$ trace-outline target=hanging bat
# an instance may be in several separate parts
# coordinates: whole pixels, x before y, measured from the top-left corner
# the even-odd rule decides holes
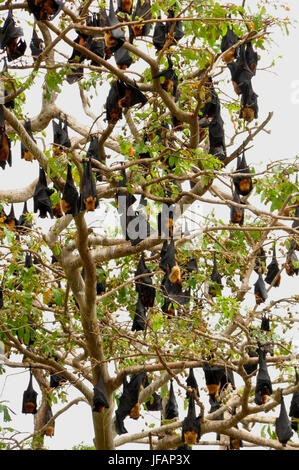
[[[254,119],[257,119],[258,115],[258,105],[257,101],[258,95],[253,91],[251,83],[246,83],[243,88],[244,91],[243,91],[241,99],[241,103],[240,118],[244,119],[246,122],[250,122]]]
[[[14,20],[12,15],[12,11],[10,10],[4,23],[0,31],[0,49],[6,49],[7,58],[9,62],[14,60],[24,55],[27,46],[25,41],[23,39],[19,39],[23,36],[23,30],[21,27],[17,27]]]
[[[79,194],[73,180],[72,173],[72,168],[70,164],[68,164],[67,175],[66,181],[64,187],[61,201],[62,211],[66,214],[71,214],[75,217],[79,211]]]
[[[229,49],[236,44],[239,40],[239,38],[234,32],[231,28],[228,28],[227,32],[223,38],[222,37],[221,46],[221,51],[223,54],[226,50],[227,51],[223,56],[223,61],[227,64],[228,64],[234,61],[237,57],[239,48],[234,48],[230,50]]]
[[[132,21],[135,21],[139,19],[144,20],[149,20],[152,18],[151,9],[151,0],[137,0],[136,7],[132,16]],[[130,34],[129,39],[130,43],[133,43],[134,39],[139,36],[146,36],[150,33],[151,26],[150,22],[145,24],[136,24],[130,27]]]
[[[122,47],[116,51],[114,55],[115,61],[119,69],[124,70],[125,70],[130,67],[130,66],[133,62],[133,60],[128,50]]]
[[[114,11],[113,0],[110,0],[109,14],[108,17],[105,11],[104,18],[107,26],[114,26],[119,23],[121,27],[105,32],[104,35],[104,39],[106,48],[110,50],[113,53],[122,46],[125,41],[124,33],[118,20]]]
[[[26,161],[30,161],[32,162],[35,158],[33,154],[27,149],[23,143],[22,141],[21,144],[21,158],[25,160]],[[25,122],[24,127],[27,133],[32,140],[36,143],[36,141],[34,138],[32,133],[31,122],[29,119],[26,119]]]
[[[97,136],[93,135],[94,136],[91,136],[90,144],[87,151],[86,156],[88,158],[94,159],[100,162],[101,163],[105,164],[105,160],[101,158],[99,150],[99,140]],[[102,181],[102,176],[100,172],[99,174],[99,168],[97,167],[92,163],[92,168],[96,170],[96,180],[98,181]]]
[[[269,318],[264,315],[262,316],[261,327],[261,331],[268,331],[266,332],[270,331],[270,322]]]
[[[131,14],[133,5],[133,0],[118,0],[117,7],[117,11],[119,12],[128,13],[126,14]]]
[[[34,60],[42,53],[44,48],[43,45],[44,41],[40,38],[38,36],[35,29],[33,29],[31,40],[30,44],[31,54]]]
[[[86,44],[87,49],[95,54],[101,58],[105,58],[105,43],[104,39],[97,36],[87,36],[87,46]],[[105,11],[103,16],[103,10],[98,13],[94,13],[87,19],[86,24],[88,26],[99,27],[103,27],[108,26],[108,18]],[[99,66],[99,65],[95,60],[91,60],[91,65]]]
[[[258,279],[254,285],[254,292],[257,306],[258,305],[262,303],[267,299],[268,295],[267,293],[265,284],[261,274],[260,272],[259,275]]]
[[[52,21],[58,14],[64,6],[64,0],[28,0],[27,4],[29,10],[35,17],[39,21]]]
[[[106,290],[106,275],[103,269],[101,268],[99,268],[97,269],[98,277],[96,285],[96,294],[99,295],[103,294]]]
[[[155,289],[152,284],[153,284],[151,276],[145,276],[135,281],[135,285],[136,291],[139,295],[142,303],[145,308],[153,307],[155,299]],[[144,257],[144,253],[142,253],[136,270],[135,275],[136,276],[143,274],[149,274],[151,273],[147,267],[145,263]]]
[[[81,182],[80,196],[81,202],[81,210],[94,211],[98,205],[98,198],[96,188],[95,180],[93,176],[91,163],[91,159],[89,158],[86,164],[83,163],[83,174]]]
[[[219,98],[215,90],[211,77],[210,76],[205,84],[205,103],[203,107],[202,107],[200,111],[202,118],[207,118],[206,125],[209,125],[211,121],[210,120],[220,115],[221,107]],[[203,120],[201,127],[203,127],[205,123]]]
[[[143,331],[145,330],[146,322],[146,309],[142,302],[141,298],[139,293],[135,311],[135,313],[131,330],[134,331]]]
[[[53,422],[47,426],[43,434],[49,437],[53,437],[54,436],[55,422],[55,421]],[[44,425],[46,425],[50,420],[53,416],[53,413],[50,405],[47,403]]]
[[[155,24],[153,36],[153,44],[157,51],[158,51],[162,50],[166,40],[167,29],[165,24],[161,22],[160,22],[155,23]]]
[[[162,84],[162,88],[166,91],[169,92],[174,96],[176,96],[178,83],[178,77],[173,68],[173,64],[171,59],[172,58],[168,57],[168,69],[165,70],[153,76],[153,79],[155,79],[163,76],[164,80]]]
[[[12,203],[11,208],[11,209],[4,222],[9,228],[11,230],[15,230],[18,224],[18,220],[16,219],[14,211],[14,207]]]
[[[289,276],[298,275],[299,273],[299,268],[298,266],[299,260],[295,252],[296,245],[295,244],[292,239],[291,245],[287,253],[287,255],[285,265],[286,274]]]
[[[29,383],[27,388],[24,392],[23,394],[22,411],[23,414],[36,414],[37,410],[37,397],[38,393],[33,389],[32,380],[32,373],[30,369],[30,378]]]
[[[186,397],[189,398],[190,398],[193,393],[195,397],[199,398],[199,391],[197,382],[195,377],[193,368],[190,368],[188,377],[187,377],[186,381],[186,385],[191,388],[192,388],[192,390],[191,392],[187,391],[186,393]]]
[[[173,385],[173,381],[171,378],[170,383],[170,385],[169,394],[167,402],[165,406],[165,410],[164,417],[167,420],[171,420],[176,418],[179,416],[178,407],[178,406],[174,392]]]
[[[32,227],[32,225],[30,221],[28,221],[28,216],[29,212],[27,206],[27,202],[25,202],[23,208],[22,214],[21,214],[17,225],[17,229],[20,234],[24,234],[28,233],[29,229],[33,228]]]
[[[237,176],[233,177],[233,181],[235,188],[236,191],[239,195],[246,196],[252,191],[253,184],[252,183],[252,178],[250,175],[250,170],[247,164],[244,151],[243,149],[242,160],[238,155],[237,162],[236,173],[248,174],[248,176]]]
[[[270,377],[268,372],[267,365],[265,358],[266,354],[260,347],[257,352],[259,357],[259,367],[256,380],[255,395],[255,404],[260,405],[265,404],[267,400],[267,396],[270,396],[272,393],[272,385]]]
[[[230,223],[236,224],[240,224],[238,225],[242,226],[244,222],[244,209],[239,207],[233,206],[231,206],[230,209]],[[242,203],[239,196],[237,192],[235,191],[233,195],[233,202],[240,204],[245,204],[243,203]]]
[[[57,373],[51,373],[50,376],[50,388],[54,388],[55,389],[66,384],[67,382],[67,381],[64,377]]]
[[[258,274],[266,273],[265,272],[266,258],[266,254],[263,248],[261,247],[258,252],[256,256],[255,263],[254,271]]]
[[[119,91],[119,89],[117,81],[116,81],[112,83],[106,102],[106,119],[108,123],[115,124],[118,120],[122,118],[122,109],[119,105],[120,96]]]
[[[224,123],[219,111],[209,124],[209,153],[216,157],[223,162],[226,157],[225,137],[224,134]]]
[[[146,375],[144,371],[131,376],[130,382],[127,381],[126,375],[124,375],[123,382],[123,392],[120,398],[118,408],[115,414],[116,418],[115,425],[117,434],[122,434],[127,432],[124,426],[123,421],[129,414],[132,419],[138,419],[140,415],[139,393],[142,386],[143,386]]]
[[[216,400],[216,396],[218,393],[220,389],[221,379],[225,373],[225,369],[223,367],[206,365],[203,368],[206,383],[208,390],[209,395],[211,399]]]
[[[196,417],[195,408],[194,395],[193,397],[193,393],[189,399],[188,412],[186,417],[183,421],[182,428],[182,441],[188,445],[193,445],[199,441],[201,436],[201,432],[200,417]]]
[[[7,164],[11,167],[12,163],[11,146],[11,142],[7,135],[5,131],[5,123],[4,118],[3,105],[0,105],[0,165],[2,169],[5,169],[6,164]]]
[[[285,447],[288,440],[292,437],[293,433],[291,423],[288,417],[282,393],[282,389],[280,392],[281,397],[280,408],[280,413],[278,418],[276,419],[275,424],[275,429],[277,437],[280,443]]]
[[[71,147],[71,143],[68,134],[68,128],[66,119],[64,122],[64,125],[62,125],[62,121],[60,117],[58,125],[54,120],[52,121],[53,131],[53,152],[55,156],[60,156],[65,149]]]
[[[27,252],[25,256],[25,261],[24,266],[27,268],[31,268],[33,266],[33,262],[31,253],[29,252]]]
[[[38,183],[37,183],[33,197],[34,203],[34,214],[39,210],[39,217],[46,218],[48,213],[52,219],[53,217],[53,213],[51,201],[50,196],[54,191],[53,189],[49,189],[47,186],[46,176],[44,170],[40,167],[39,178]]]
[[[245,87],[249,85],[251,86],[251,81],[253,74],[250,69],[247,62],[246,57],[245,45],[244,44],[240,46],[238,58],[236,62],[232,62],[227,65],[231,73],[231,77],[234,89],[237,95],[240,95],[245,92],[246,88]]]
[[[276,256],[276,248],[274,243],[273,250],[273,254],[271,262],[267,267],[267,273],[265,278],[265,282],[271,285],[275,278],[275,281],[272,287],[279,287],[281,279],[281,276],[279,272],[279,268]]]
[[[251,42],[250,40],[247,44],[246,49],[246,54],[245,52],[246,57],[246,61],[248,65],[249,68],[253,74],[254,76],[256,73],[257,66],[258,60],[258,55],[254,50]]]
[[[93,412],[101,412],[103,408],[109,408],[109,403],[107,394],[105,386],[100,372],[99,371],[98,380],[94,387],[93,402]]]
[[[143,106],[147,103],[147,98],[139,89],[135,82],[135,87],[119,80],[117,81],[118,91],[119,95],[118,106],[123,109],[127,109],[139,103],[141,108]]]
[[[212,272],[210,278],[210,282],[209,289],[208,291],[210,296],[214,297],[221,294],[222,284],[221,279],[222,277],[218,271],[216,259],[216,255],[214,253],[213,263],[213,267]]]

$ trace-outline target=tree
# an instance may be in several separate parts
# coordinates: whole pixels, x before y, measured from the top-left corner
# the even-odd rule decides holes
[[[288,27],[289,19],[276,18],[265,11],[268,2],[258,1],[253,13],[245,3],[166,1],[139,2],[126,12],[119,1],[117,18],[111,5],[93,3],[52,4],[52,17],[44,5],[8,4],[0,8],[8,17],[13,32],[0,37],[7,63],[2,70],[5,104],[1,106],[1,162],[3,179],[10,163],[9,140],[22,142],[22,162],[16,164],[14,148],[11,165],[31,165],[37,175],[30,185],[20,190],[1,190],[1,339],[5,347],[4,366],[29,368],[40,386],[42,396],[34,421],[34,432],[30,439],[3,441],[7,448],[43,448],[45,435],[51,435],[56,417],[50,411],[65,382],[71,383],[81,395],[63,407],[59,415],[83,399],[92,409],[95,449],[112,449],[131,440],[145,439],[152,449],[168,449],[195,443],[208,432],[220,434],[220,449],[235,449],[242,442],[276,449],[297,447],[278,429],[269,428],[270,439],[250,430],[257,423],[275,424],[275,418],[263,415],[281,405],[284,420],[280,388],[284,382],[283,397],[299,391],[293,370],[298,358],[283,333],[296,325],[296,295],[290,293],[267,303],[282,274],[298,276],[298,158],[269,163],[256,174],[245,159],[248,146],[261,131],[266,130],[272,114],[258,122],[258,98],[253,89],[258,56],[271,41],[270,29]],[[133,419],[160,402],[158,394],[163,397],[162,426],[127,435],[124,421],[129,414]],[[36,22],[33,38],[33,59],[25,54],[20,30],[16,30],[13,17],[22,17],[22,26],[30,25],[35,11]],[[23,112],[25,96],[43,80],[40,112],[26,120]],[[74,114],[81,116],[73,100],[63,110],[57,103],[67,88],[78,89],[85,121],[80,122]],[[189,408],[179,420],[170,397],[174,383]],[[37,221],[25,205],[21,217],[16,219],[13,204],[30,203],[33,197]],[[207,381],[205,392],[196,390],[195,378],[202,367]],[[46,234],[41,228],[40,219],[56,217]],[[267,366],[279,372],[277,387],[271,384]],[[29,383],[30,404],[26,411],[35,413],[34,397]],[[97,92],[102,96],[101,110],[91,100]],[[10,351],[19,352],[20,362],[10,360]],[[278,266],[277,256],[286,258]],[[191,206],[199,200],[200,210]],[[229,125],[234,128],[228,141]],[[224,206],[226,212],[213,211]]]

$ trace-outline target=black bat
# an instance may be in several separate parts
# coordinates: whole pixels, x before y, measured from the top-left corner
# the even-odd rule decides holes
[[[43,51],[43,40],[40,38],[39,37],[35,29],[33,29],[30,45],[31,52],[33,59],[36,59]]]
[[[118,12],[122,12],[124,13],[131,14],[133,5],[133,0],[117,0],[117,4]]]
[[[272,385],[270,377],[268,372],[267,365],[265,358],[266,354],[260,347],[257,352],[259,357],[259,367],[256,380],[255,395],[255,404],[260,405],[265,404],[267,400],[267,396],[270,396],[272,393]]]
[[[143,331],[145,330],[146,322],[146,313],[147,313],[146,309],[143,304],[139,293],[135,311],[135,313],[131,330],[134,331]]]
[[[195,408],[195,403],[193,393],[189,399],[188,411],[187,415],[183,421],[182,426],[182,441],[188,445],[193,445],[199,441],[201,436],[201,430],[200,417],[196,417]]]
[[[5,21],[3,26],[0,31],[0,49],[6,49],[7,58],[9,62],[14,60],[24,55],[27,46],[25,41],[23,39],[19,39],[23,36],[23,30],[21,27],[17,27],[14,20],[12,15],[12,11],[10,10]]]
[[[162,88],[166,91],[169,92],[174,96],[176,96],[178,83],[178,77],[176,73],[173,68],[173,64],[170,57],[168,57],[168,69],[165,70],[153,76],[153,79],[155,79],[163,76],[164,80],[162,84]]]
[[[25,202],[23,208],[22,214],[21,214],[17,225],[17,229],[19,233],[23,234],[28,233],[28,230],[31,229],[32,225],[30,221],[28,220],[28,216],[29,212],[27,206],[27,202]]]
[[[254,50],[251,42],[250,40],[247,44],[246,49],[246,59],[248,66],[253,74],[255,75],[258,61],[258,55]]]
[[[50,387],[55,389],[61,386],[66,384],[67,382],[67,381],[64,377],[57,373],[51,373],[50,376]]]
[[[173,236],[174,215],[175,209],[173,206],[167,204],[163,204],[162,209],[162,211],[158,214],[157,219],[158,233],[158,237],[161,238],[163,234],[163,238],[172,238]]]
[[[37,397],[38,393],[33,389],[32,380],[32,373],[30,369],[30,378],[29,383],[27,388],[24,392],[23,394],[22,411],[23,414],[35,414],[37,411]]]
[[[119,107],[123,109],[127,109],[139,103],[141,108],[143,106],[147,103],[147,98],[139,89],[137,85],[133,86],[121,81],[117,81],[118,90],[119,98],[118,103]]]
[[[264,273],[266,264],[266,254],[263,248],[261,247],[256,255],[255,264],[254,270],[257,274]]]
[[[71,214],[75,216],[79,213],[79,194],[73,180],[72,173],[72,168],[70,164],[68,164],[67,175],[66,181],[64,187],[61,201],[62,211],[66,214]]]
[[[99,140],[97,136],[93,135],[94,136],[91,136],[90,144],[87,151],[86,157],[89,158],[94,159],[104,164],[105,160],[101,158],[99,150]],[[102,176],[100,172],[99,174],[99,170],[92,162],[92,168],[96,169],[96,180],[98,181],[102,181]]]
[[[100,372],[99,371],[98,380],[94,387],[93,402],[93,412],[101,412],[103,408],[109,408],[109,403],[106,389]]]
[[[219,98],[216,92],[211,78],[209,77],[206,84],[205,85],[205,92],[206,96],[205,99],[205,103],[201,109],[200,111],[202,117],[208,119],[212,119],[216,117],[216,116],[220,114],[221,107]],[[207,121],[208,126],[209,125],[209,121]]]
[[[55,436],[54,435],[55,425],[55,421],[52,422],[52,423],[48,425],[44,431],[44,435],[51,437]],[[47,403],[44,425],[46,425],[50,420],[53,416],[53,413],[50,405]]]
[[[83,163],[83,174],[81,182],[80,196],[81,204],[81,210],[94,211],[98,205],[98,199],[95,180],[93,176],[91,162],[90,157],[87,162],[88,163]]]
[[[160,395],[156,392],[155,391],[145,403],[147,411],[160,411],[163,409],[162,404],[162,399]],[[145,388],[150,385],[147,375],[146,378],[144,382],[144,388]]]
[[[142,303],[145,308],[153,307],[155,299],[155,288],[153,287],[152,276],[145,276],[135,281],[135,287],[137,292],[140,296]],[[144,253],[142,253],[136,270],[135,275],[136,276],[143,274],[151,274],[150,270],[146,266],[144,258]]]
[[[116,51],[114,55],[115,61],[119,69],[124,70],[125,70],[130,67],[130,66],[133,62],[133,60],[128,50],[122,47]]]
[[[182,21],[178,21],[174,23],[176,24],[173,30],[173,26],[173,22],[166,22],[166,29],[167,39],[171,39],[170,38],[176,42],[183,38],[184,36],[184,31]],[[168,18],[174,18],[175,13],[173,9],[169,9],[168,12]],[[172,28],[173,32],[171,34]]]
[[[137,0],[137,4],[132,16],[132,21],[135,21],[139,19],[144,20],[149,20],[152,18],[151,9],[151,0]],[[132,44],[134,39],[138,36],[145,36],[149,34],[151,27],[151,23],[142,24],[136,24],[130,27],[130,32],[129,39]]]
[[[197,398],[199,397],[199,391],[197,382],[195,377],[193,368],[190,368],[188,378],[187,376],[186,382],[187,386],[192,388],[192,390],[191,392],[187,391],[186,393],[186,397],[189,398],[194,393]]]
[[[68,63],[72,64],[76,64],[75,70],[69,73],[68,73],[66,78],[68,83],[71,84],[75,83],[82,79],[84,75],[84,71],[83,67],[78,67],[77,64],[81,64],[86,58],[85,54],[80,52],[75,49],[74,48],[72,54],[68,60]],[[83,35],[79,35],[75,38],[74,42],[79,45],[83,47],[88,47],[87,38],[88,37]]]
[[[262,303],[267,299],[268,295],[267,293],[265,284],[261,274],[260,272],[259,275],[258,279],[254,285],[254,292],[257,306],[258,305]]]
[[[289,250],[288,249],[285,265],[286,274],[289,276],[298,275],[299,273],[299,267],[295,267],[298,266],[299,260],[295,252],[296,245],[292,239],[291,244]]]
[[[11,78],[9,73],[8,72],[8,68],[6,59],[4,56],[3,60],[4,64],[3,63],[3,68],[1,73],[3,82],[2,83],[4,86],[4,96],[5,100],[12,93],[16,91],[15,87],[14,82]],[[14,109],[15,106],[14,99],[10,99],[12,100],[6,101],[4,102],[4,106],[7,108]]]
[[[299,219],[299,204],[297,204],[295,211],[294,217],[298,219]],[[299,228],[299,220],[294,220],[294,222],[292,224],[292,228],[297,229],[298,226]],[[297,247],[296,249],[298,249]]]
[[[104,39],[97,36],[87,36],[87,49],[95,54],[101,58],[105,58],[105,43]],[[106,12],[104,16],[101,11],[100,13],[93,13],[91,17],[88,18],[86,22],[87,26],[99,27],[103,27],[108,26]],[[91,65],[99,65],[95,60],[91,60]]]
[[[227,32],[223,38],[222,37],[221,46],[221,52],[223,53],[226,51],[228,51],[227,53],[223,55],[223,59],[226,64],[233,62],[238,55],[238,52],[239,48],[235,48],[229,51],[231,47],[235,45],[239,40],[239,38],[234,32],[231,28],[228,28]]]
[[[153,44],[157,51],[158,51],[162,50],[166,40],[167,29],[165,24],[161,22],[157,22],[155,25],[154,29],[153,38]]]
[[[132,375],[128,383],[126,375],[124,375],[123,382],[123,392],[119,400],[119,404],[115,414],[116,418],[115,422],[115,426],[117,434],[122,434],[127,432],[124,426],[123,421],[129,414],[132,419],[138,419],[140,415],[140,411],[139,396],[140,390],[144,383],[146,376],[145,372],[140,372],[140,373]]]
[[[212,272],[210,278],[210,283],[208,293],[213,297],[220,295],[222,287],[222,283],[221,281],[222,277],[218,271],[216,257],[215,253],[214,255],[213,262],[213,267]]]
[[[240,46],[240,50],[237,61],[229,63],[228,67],[231,73],[231,77],[234,89],[237,94],[240,95],[246,91],[245,85],[251,85],[251,81],[253,74],[250,69],[247,62],[246,57],[245,45],[244,44]]]
[[[27,161],[33,161],[35,158],[31,151],[27,149],[23,143],[22,141],[21,144],[21,158]],[[26,119],[25,122],[24,127],[27,133],[34,142],[36,143],[36,141],[34,138],[32,133],[31,122],[29,119]]]
[[[60,156],[63,151],[67,148],[71,148],[71,143],[68,134],[68,130],[67,121],[65,120],[63,126],[62,120],[60,117],[59,120],[58,125],[53,119],[52,123],[53,129],[53,151],[55,156]]]
[[[299,427],[299,392],[294,392],[292,396],[289,412],[289,417],[293,418],[291,422],[292,429],[296,432],[298,431]],[[299,381],[298,373],[297,372],[296,367],[295,369],[296,380],[295,384],[297,385]]]
[[[124,31],[120,27],[109,31],[104,32],[105,47],[113,53],[122,46],[125,41]],[[109,14],[108,17],[106,13],[102,12],[107,26],[114,26],[117,24],[121,25],[118,20],[114,11],[113,0],[110,0]]]
[[[270,331],[270,321],[268,317],[264,315],[263,314],[261,324],[261,328],[259,328],[263,331],[268,331],[266,332]]]
[[[99,295],[103,294],[106,290],[106,275],[105,271],[101,268],[99,268],[97,269],[98,277],[96,285],[96,294]]]
[[[244,149],[243,151],[242,157],[241,159],[238,155],[237,162],[236,173],[239,173],[246,174],[246,176],[237,176],[233,177],[233,181],[235,188],[236,191],[239,195],[246,196],[252,191],[253,184],[252,183],[252,178],[250,174],[250,170],[247,164]]]
[[[240,118],[244,119],[246,122],[250,122],[254,119],[257,119],[258,115],[258,110],[259,110],[257,101],[258,95],[254,92],[252,87],[251,82],[244,84],[241,100]]]
[[[209,395],[214,401],[216,396],[220,389],[221,379],[225,373],[225,369],[223,367],[217,366],[204,365],[203,368],[206,383],[208,390]]]
[[[118,83],[117,81],[116,81],[112,83],[106,102],[106,119],[108,123],[115,124],[118,120],[122,118],[122,109],[119,104],[120,97]]]
[[[27,252],[25,256],[25,261],[24,266],[27,268],[29,268],[33,266],[33,262],[31,253],[29,252]]]
[[[231,206],[230,209],[230,222],[234,224],[238,224],[241,226],[243,225],[244,221],[244,209],[239,207],[233,206]],[[234,191],[233,198],[233,202],[240,204],[242,204],[239,195],[236,191]]]
[[[3,299],[3,290],[1,285],[0,288],[0,309],[2,309],[4,304]]]
[[[274,244],[273,249],[273,254],[271,262],[267,267],[267,273],[265,278],[265,282],[271,285],[275,278],[276,278],[275,283],[274,281],[273,287],[279,287],[281,279],[281,276],[279,272],[280,270],[278,264],[278,262],[276,256],[276,248]]]
[[[173,380],[171,379],[170,383],[169,394],[167,402],[165,406],[165,410],[164,417],[167,420],[171,420],[178,417],[179,416],[178,407],[178,406],[174,392],[173,385]]]
[[[17,227],[18,223],[18,221],[15,216],[14,207],[12,203],[11,208],[11,209],[9,213],[4,221],[5,224],[12,230],[13,230]]]
[[[50,21],[54,19],[58,14],[64,6],[64,0],[28,0],[28,7],[29,11],[33,14],[38,21]]]
[[[282,391],[280,391],[281,395],[280,412],[279,417],[276,419],[275,424],[275,429],[277,437],[280,443],[285,447],[288,440],[292,437],[293,433],[292,429],[291,422],[288,417],[282,393]]]
[[[217,158],[222,162],[226,157],[226,151],[224,131],[224,123],[219,111],[215,116],[209,124],[209,153]]]
[[[11,168],[12,163],[11,146],[11,142],[7,135],[5,131],[5,125],[4,116],[3,105],[0,105],[0,168],[5,169],[7,163]]]
[[[39,175],[39,179],[37,184],[35,190],[33,197],[34,203],[34,214],[39,210],[39,216],[42,218],[46,218],[48,213],[52,219],[53,217],[53,213],[51,201],[50,196],[54,191],[53,189],[49,189],[47,186],[46,176],[44,170],[40,167]]]

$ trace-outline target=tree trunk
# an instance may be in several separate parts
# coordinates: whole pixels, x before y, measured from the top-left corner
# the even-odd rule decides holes
[[[95,432],[94,443],[96,450],[114,450],[114,436],[113,413],[114,411],[113,398],[112,394],[109,400],[110,408],[108,409],[103,409],[100,413],[96,412],[92,413],[93,417],[94,431]]]

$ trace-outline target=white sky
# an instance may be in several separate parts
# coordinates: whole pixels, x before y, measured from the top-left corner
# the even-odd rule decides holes
[[[276,28],[272,36],[277,44],[268,51],[260,51],[261,61],[258,68],[267,67],[277,55],[281,55],[283,59],[278,59],[274,68],[269,71],[258,70],[253,82],[254,91],[259,95],[259,115],[258,122],[262,122],[271,110],[275,114],[268,127],[272,134],[262,133],[254,140],[254,147],[245,154],[249,163],[267,162],[283,158],[291,158],[298,153],[297,147],[299,100],[299,67],[298,57],[299,29],[291,29],[288,37],[282,35]],[[85,404],[77,405],[56,421],[55,434],[53,438],[45,437],[45,445],[51,449],[68,449],[82,441],[87,444],[92,445],[93,432],[91,414],[89,406]],[[29,379],[29,371],[6,369],[6,375],[0,375],[0,400],[7,400],[10,407],[15,411],[16,415],[12,415],[13,421],[7,424],[26,433],[33,430],[33,415],[21,415],[22,396]],[[31,164],[20,160],[20,143],[13,149],[13,168],[6,168],[4,173],[0,168],[0,189],[16,187],[16,174],[18,179],[17,187],[22,187],[30,183],[38,173],[38,167],[36,161]],[[39,112],[40,104],[35,98],[36,91],[32,91],[27,98],[26,106],[29,117]],[[275,290],[274,295],[279,296],[291,286],[292,290],[298,288],[298,278],[292,279],[283,275],[282,282],[282,288]],[[62,105],[71,113],[76,85],[70,86],[66,84],[64,94],[67,98]],[[148,421],[145,417],[136,422],[127,418],[125,424],[129,432],[135,432],[143,429]],[[291,8],[290,12],[284,12],[283,16],[289,15],[294,18],[299,18],[299,2],[295,0],[286,0],[285,4]],[[68,385],[63,389],[70,393],[70,399],[80,395]],[[196,374],[200,386],[204,385],[203,372],[198,370]],[[151,413],[157,426],[159,422],[159,412]],[[60,409],[61,405],[53,405],[53,413]],[[102,88],[100,92],[101,97],[106,96]],[[16,208],[17,216],[21,212],[21,208]],[[26,43],[30,44],[30,34]],[[3,424],[0,416],[0,427]],[[35,389],[40,390],[36,384]]]

